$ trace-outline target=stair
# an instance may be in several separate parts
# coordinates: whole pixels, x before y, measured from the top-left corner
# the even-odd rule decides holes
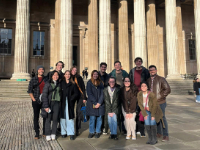
[[[28,93],[27,93],[29,81],[21,81],[5,80],[1,80],[0,83],[0,100],[19,100],[17,99],[24,100],[30,100],[30,97]],[[171,80],[167,79],[168,82],[171,88],[171,95],[193,95],[193,80]],[[84,83],[87,84],[87,80],[84,80]]]
[[[0,100],[15,100],[19,99],[24,100],[30,99],[30,97],[28,93],[27,93],[29,81],[22,81],[6,80],[1,80],[0,83]]]
[[[193,89],[193,80],[188,80],[190,79],[186,80],[182,79],[183,80],[177,80],[167,79],[167,81],[169,84],[171,88],[171,95],[192,95],[194,94]]]

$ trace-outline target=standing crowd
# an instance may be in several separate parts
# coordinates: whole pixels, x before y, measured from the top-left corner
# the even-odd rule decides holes
[[[165,79],[157,74],[157,70],[156,66],[152,65],[147,69],[142,66],[143,60],[139,56],[134,60],[136,67],[130,70],[129,74],[124,70],[122,68],[120,60],[114,63],[114,69],[110,74],[106,74],[107,64],[103,62],[100,65],[100,71],[93,70],[91,74],[91,78],[87,83],[86,88],[82,77],[77,73],[77,69],[74,65],[70,70],[66,70],[63,74],[64,63],[60,60],[56,65],[56,69],[44,76],[45,69],[42,65],[37,67],[36,74],[29,83],[28,92],[32,100],[32,104],[34,115],[34,121],[35,139],[39,139],[39,115],[43,116],[43,135],[47,141],[55,140],[57,131],[61,127],[61,136],[64,138],[70,135],[70,140],[75,140],[75,136],[79,136],[81,127],[81,123],[85,119],[83,114],[82,107],[86,106],[85,114],[89,120],[89,133],[88,138],[99,138],[103,134],[108,134],[110,128],[110,134],[109,139],[118,140],[117,132],[118,130],[125,135],[127,140],[129,139],[136,140],[138,133],[141,137],[145,137],[145,128],[148,135],[147,144],[151,144],[153,145],[157,143],[157,139],[162,137],[162,141],[167,141],[169,140],[167,120],[165,116],[166,100],[167,95],[171,92],[170,87]]]

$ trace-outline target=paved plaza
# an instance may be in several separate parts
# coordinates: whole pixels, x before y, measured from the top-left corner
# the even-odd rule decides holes
[[[70,141],[68,137],[63,139],[59,136],[57,141],[46,142],[45,138],[41,138],[38,140],[34,140],[33,119],[33,114],[30,99],[24,100],[4,100],[0,99],[0,150],[6,150],[10,149],[17,150],[45,150],[49,149],[58,150],[62,149],[65,150],[92,150],[96,149],[101,150],[105,149],[126,150],[160,150],[158,149],[165,150],[177,149],[184,150],[200,150],[200,104],[195,103],[194,96],[177,96],[169,95],[167,101],[166,116],[168,120],[170,138],[170,142],[162,142],[160,138],[155,146],[146,145],[147,138],[143,138],[137,137],[137,141],[129,140],[125,140],[125,135],[119,135],[119,141],[110,140],[108,139],[109,135],[103,135],[98,139],[88,139],[87,137],[89,132],[88,129],[88,123],[83,123],[82,127],[81,134],[75,141]],[[39,119],[42,121],[42,118]],[[39,124],[42,126],[42,123]]]

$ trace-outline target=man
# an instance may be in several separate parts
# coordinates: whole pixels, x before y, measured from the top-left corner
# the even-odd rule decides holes
[[[103,80],[104,86],[105,87],[109,86],[108,85],[108,81],[110,76],[108,76],[110,75],[106,73],[107,68],[107,64],[104,62],[103,61],[100,65],[100,71],[99,72],[102,82]]]
[[[161,128],[163,132],[163,137],[162,141],[169,141],[168,126],[167,121],[165,116],[166,100],[167,95],[170,94],[171,90],[169,85],[167,81],[162,77],[157,75],[157,70],[156,66],[152,65],[150,67],[149,65],[149,70],[151,78],[150,77],[147,81],[149,85],[151,90],[156,96],[158,103],[160,106],[163,113],[163,119],[165,127],[166,128],[163,128],[162,123],[159,123],[157,127],[157,136],[159,139],[162,135]]]
[[[110,74],[111,77],[115,77],[116,79],[116,83],[121,87],[123,87],[123,79],[126,77],[128,77],[128,73],[124,70],[120,69],[123,68],[121,66],[121,62],[119,61],[115,61],[114,64],[114,68],[115,68]]]
[[[88,71],[86,69],[85,71],[86,81],[88,77]]]
[[[107,64],[104,62],[103,61],[100,65],[100,72],[99,70],[100,77],[104,84],[104,88],[106,88],[108,85],[108,81],[110,76],[106,73],[107,68]],[[102,129],[103,134],[107,134],[108,130],[108,124],[104,124],[104,116],[102,116],[102,126],[101,131]]]
[[[34,128],[36,135],[35,134],[35,139],[39,139],[39,118],[40,110],[42,106],[42,105],[39,99],[41,92],[42,94],[43,88],[44,87],[46,80],[47,82],[47,78],[45,77],[44,76],[44,71],[45,71],[44,67],[40,65],[41,66],[37,66],[37,75],[31,79],[30,83],[29,81],[28,91],[27,91],[29,94],[31,98],[32,102],[33,111],[34,115]],[[45,120],[43,117],[43,136],[45,136]]]
[[[138,57],[137,58],[136,57],[134,61],[136,66],[136,67],[130,70],[129,77],[131,81],[131,83],[133,83],[138,87],[138,91],[141,91],[141,88],[140,83],[146,81],[147,81],[147,80],[150,76],[148,69],[146,69],[146,68],[142,66],[143,61],[142,58]],[[144,122],[139,121],[139,117],[140,109],[137,105],[137,109],[136,122],[137,122],[136,127],[136,131],[139,131],[136,133],[139,133],[141,137],[145,137],[144,124]]]
[[[63,74],[62,70],[64,67],[64,63],[62,61],[58,61],[56,64],[56,66],[55,70],[59,72],[59,80],[60,82],[63,78],[64,76],[64,72]],[[50,79],[51,72],[50,71],[47,75],[48,79]]]
[[[82,78],[84,79],[85,74],[85,70],[83,70],[82,73]]]
[[[110,74],[110,76],[115,78],[116,80],[116,84],[121,87],[125,86],[124,85],[124,82],[123,81],[125,77],[128,77],[128,73],[124,70],[122,70],[122,66],[120,61],[115,61],[114,64],[114,68],[115,68]],[[127,133],[124,125],[124,117],[122,113],[121,114],[121,121],[120,130],[122,130],[126,136],[126,134]]]

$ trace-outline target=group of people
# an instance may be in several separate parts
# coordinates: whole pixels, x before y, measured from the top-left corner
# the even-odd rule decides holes
[[[86,69],[82,71],[82,76],[84,80],[84,76],[87,80],[88,76],[88,72],[87,69]]]
[[[143,60],[139,56],[134,60],[136,67],[131,69],[129,74],[124,70],[122,69],[120,60],[114,63],[114,69],[110,74],[106,74],[107,64],[103,62],[100,65],[100,71],[93,70],[91,74],[91,78],[87,83],[86,89],[82,77],[77,73],[77,69],[75,66],[63,73],[61,71],[64,67],[64,63],[60,61],[56,64],[56,69],[48,74],[45,78],[44,73],[44,66],[37,66],[37,75],[31,79],[28,90],[28,92],[32,100],[32,104],[34,112],[34,127],[36,134],[34,139],[39,139],[39,122],[38,124],[40,109],[42,110],[42,114],[46,114],[43,118],[43,134],[46,138],[47,141],[54,140],[56,139],[57,126],[61,126],[61,134],[64,139],[68,134],[73,141],[80,133],[81,123],[83,119],[81,108],[86,105],[86,114],[89,119],[89,133],[88,138],[99,138],[103,132],[103,134],[108,134],[108,129],[110,129],[110,134],[109,139],[119,140],[117,134],[118,129],[126,135],[126,139],[136,140],[136,133],[140,133],[140,137],[145,137],[145,128],[148,135],[148,139],[147,144],[151,144],[153,145],[157,143],[157,137],[159,138],[163,137],[162,141],[168,141],[169,139],[167,121],[165,116],[166,100],[167,95],[171,92],[170,87],[165,79],[157,74],[157,68],[153,65],[149,66],[149,70],[142,66]],[[74,110],[76,101],[76,116]],[[74,125],[74,118],[76,118],[76,125]],[[51,128],[51,121],[53,122]]]

